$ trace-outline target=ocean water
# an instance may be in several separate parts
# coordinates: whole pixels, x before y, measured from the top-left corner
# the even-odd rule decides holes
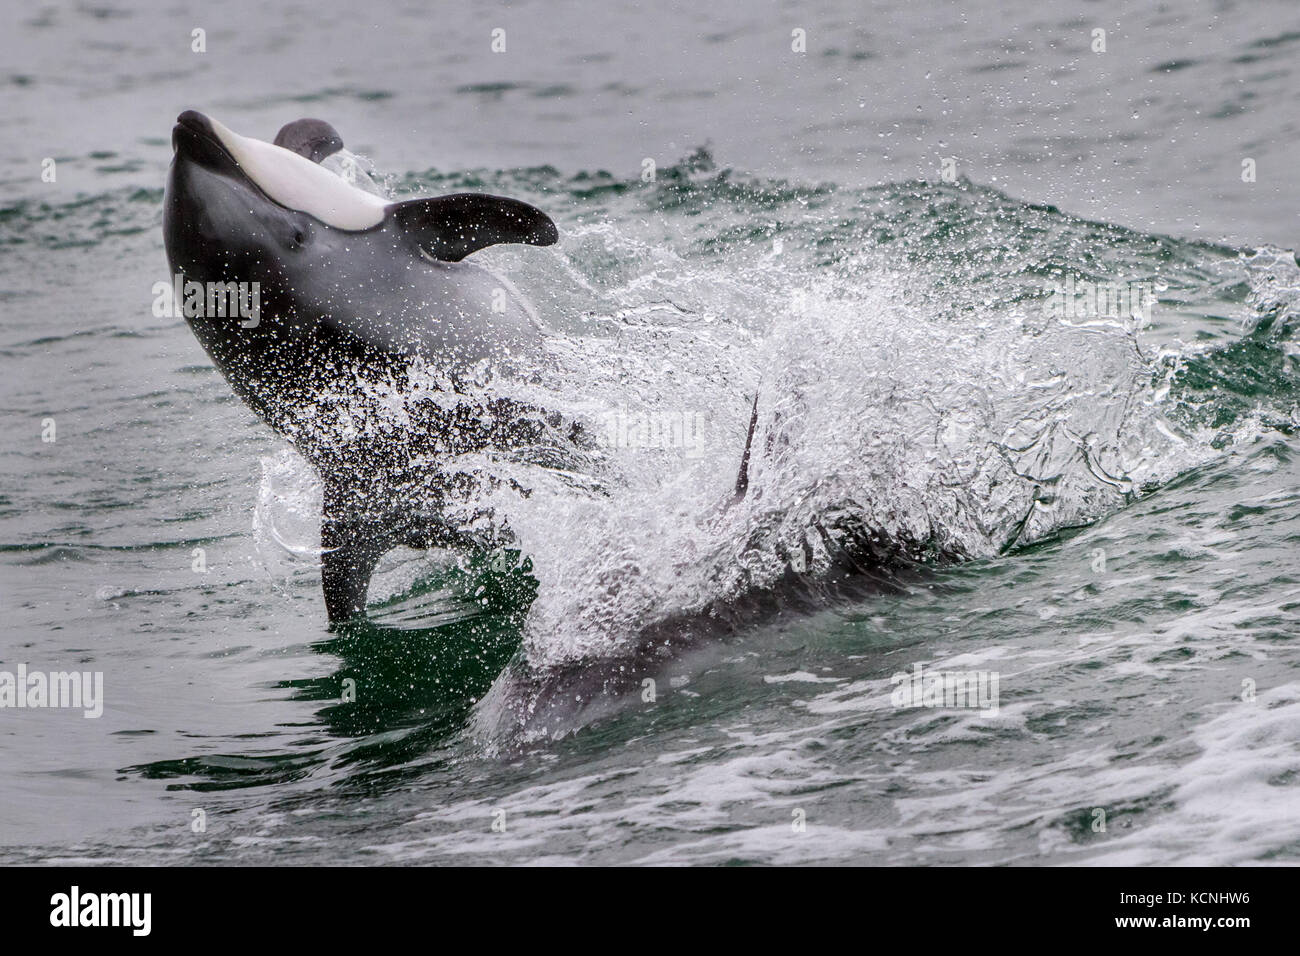
[[[1,382],[0,670],[102,672],[103,710],[0,708],[0,858],[10,862],[243,863],[470,863],[1273,864],[1300,857],[1300,368],[1300,201],[1291,160],[1300,135],[1300,7],[1279,3],[723,3],[612,7],[528,2],[435,13],[425,4],[49,4],[5,10],[0,213]],[[528,297],[550,329],[555,367],[522,395],[591,425],[604,444],[567,468],[487,458],[457,464],[529,490],[485,487],[480,501],[507,515],[517,546],[499,555],[394,552],[375,578],[367,622],[329,630],[319,590],[319,485],[310,469],[233,395],[181,319],[153,315],[153,283],[168,280],[160,208],[174,116],[191,107],[263,139],[303,114],[328,119],[393,197],[482,189],[534,202],[560,226],[558,246],[480,252]],[[899,706],[897,678],[916,670],[996,678],[996,707]],[[1066,283],[1118,288],[1124,301],[1091,314],[1051,308]],[[755,395],[759,410],[748,495],[728,508]]]

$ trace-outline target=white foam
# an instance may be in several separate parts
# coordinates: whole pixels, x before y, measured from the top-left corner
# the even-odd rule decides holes
[[[1192,732],[1201,752],[1186,765],[1164,770],[1166,782],[1175,783],[1171,812],[1161,815],[1153,824],[1118,838],[1088,862],[1109,865],[1193,864],[1218,866],[1260,862],[1269,858],[1280,847],[1293,847],[1300,839],[1300,805],[1296,793],[1296,781],[1300,779],[1300,758],[1295,741],[1300,738],[1300,685],[1288,684],[1260,693],[1255,701],[1225,703],[1220,714]]]

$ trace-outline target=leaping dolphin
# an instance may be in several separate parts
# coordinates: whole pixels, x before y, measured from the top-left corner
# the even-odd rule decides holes
[[[424,403],[421,419],[407,429],[372,429],[343,415],[324,416],[321,403],[331,396],[357,396],[369,385],[406,384],[413,361],[428,363],[458,393],[457,383],[487,375],[523,376],[543,358],[543,336],[530,309],[500,277],[463,259],[494,243],[554,244],[559,236],[552,220],[531,205],[508,198],[470,193],[392,202],[351,185],[318,163],[343,148],[343,140],[328,122],[302,119],[283,128],[273,144],[239,135],[207,116],[186,110],[173,129],[174,153],[164,197],[163,231],[171,272],[189,283],[257,283],[260,309],[255,323],[221,315],[185,314],[194,334],[235,391],[265,422],[285,436],[319,472],[324,487],[322,583],[328,617],[333,623],[364,611],[370,576],[380,556],[398,544],[418,548],[464,543],[463,530],[444,519],[445,478],[430,475],[430,461],[491,447],[515,447],[537,441],[548,419],[541,412],[508,399]]]

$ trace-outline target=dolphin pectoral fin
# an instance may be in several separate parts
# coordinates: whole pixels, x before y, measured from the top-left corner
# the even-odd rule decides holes
[[[476,547],[478,542],[446,522],[440,514],[396,509],[379,513],[358,514],[345,511],[347,496],[331,485],[327,485],[326,506],[321,525],[322,559],[322,585],[328,618],[332,625],[364,613],[370,580],[379,561],[390,549],[401,547],[422,550],[437,548],[466,549]]]
[[[370,579],[378,560],[389,548],[386,537],[378,534],[371,522],[337,517],[327,513],[322,520],[321,538],[323,551],[322,560],[322,584],[328,619],[331,624],[341,622],[364,612]]]
[[[440,197],[411,200],[390,205],[386,213],[403,232],[411,236],[427,256],[438,261],[457,262],[478,250],[498,243],[523,243],[537,245],[551,245],[558,240],[558,231],[550,218],[540,210],[522,201],[485,194],[464,193]]]

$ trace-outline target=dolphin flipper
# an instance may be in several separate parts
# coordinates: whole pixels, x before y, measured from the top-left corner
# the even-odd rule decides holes
[[[327,513],[323,515],[321,529],[322,553],[322,586],[328,618],[332,625],[364,613],[370,580],[379,561],[388,551],[400,546],[416,549],[476,547],[479,543],[449,527],[439,518],[421,515],[402,515],[390,521]]]
[[[522,201],[486,194],[462,193],[440,197],[410,200],[388,206],[386,214],[403,232],[412,237],[426,256],[437,261],[457,262],[474,252],[491,245],[503,243],[521,243],[544,246],[554,244],[558,239],[558,232],[552,220],[540,210]]]
[[[322,554],[322,585],[328,618],[331,623],[340,622],[363,612],[366,604],[370,578],[379,559],[389,548],[378,529],[361,520],[344,518],[327,513],[323,516],[321,530]]]
[[[358,508],[357,501],[364,501],[369,492],[326,479],[321,528],[322,560],[322,584],[328,619],[332,625],[364,613],[371,577],[378,562],[388,551],[400,546],[420,550],[434,548],[464,548],[477,546],[479,542],[449,526],[440,515],[404,509],[390,509],[379,512]]]

